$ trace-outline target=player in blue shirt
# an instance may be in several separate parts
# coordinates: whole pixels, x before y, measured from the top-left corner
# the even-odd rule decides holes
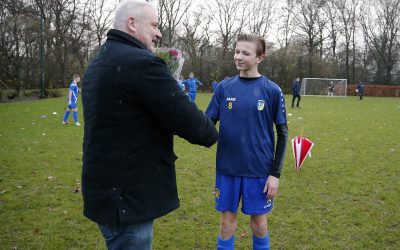
[[[362,100],[363,98],[364,90],[365,86],[363,82],[360,82],[357,86],[357,87],[356,89],[360,97],[359,96],[359,100]]]
[[[333,96],[333,95],[335,88],[335,87],[332,81],[330,81],[328,85],[328,96]]]
[[[71,111],[73,112],[73,116],[75,123],[75,125],[79,126],[81,125],[78,120],[78,110],[77,106],[78,92],[79,92],[77,83],[78,84],[80,81],[80,75],[78,74],[74,74],[73,77],[73,81],[71,82],[67,100],[68,104],[64,117],[63,124],[68,124],[68,118]]]
[[[185,80],[182,82],[183,84],[188,86],[188,94],[193,102],[195,102],[197,91],[197,84],[202,85],[203,85],[196,77],[195,79],[193,72],[190,72],[189,75],[189,79]]]
[[[241,212],[250,216],[250,224],[253,234],[253,249],[269,249],[269,235],[267,229],[267,219],[266,214],[273,208],[273,199],[278,190],[280,177],[288,136],[288,132],[284,96],[279,86],[258,72],[258,64],[262,62],[265,57],[265,39],[253,34],[239,34],[236,39],[236,45],[234,59],[239,75],[221,82],[216,90],[205,113],[215,122],[220,121],[216,163],[216,200],[215,209],[221,212],[221,223],[218,238],[217,249],[234,249],[234,235],[237,225],[237,216],[239,201],[242,200]],[[274,124],[275,124],[278,136],[275,149]]]

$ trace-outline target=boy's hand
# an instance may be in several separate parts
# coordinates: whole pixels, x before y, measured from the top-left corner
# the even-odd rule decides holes
[[[273,176],[270,175],[267,180],[264,188],[263,193],[266,193],[268,198],[271,199],[273,199],[276,194],[277,194],[279,186],[279,178],[277,178]]]

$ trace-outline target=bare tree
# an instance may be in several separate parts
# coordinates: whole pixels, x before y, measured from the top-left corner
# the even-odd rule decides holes
[[[322,8],[325,3],[324,1],[314,0],[300,0],[298,3],[299,10],[298,11],[298,15],[295,15],[294,21],[297,28],[299,28],[294,32],[304,38],[307,47],[308,53],[308,75],[313,75],[313,58],[316,54],[317,50],[322,42],[321,37],[321,26],[320,17]]]
[[[323,10],[327,17],[327,28],[329,35],[330,43],[330,47],[332,55],[332,58],[335,62],[337,59],[337,49],[339,36],[342,29],[342,26],[340,25],[340,21],[338,17],[339,15],[338,10],[335,4],[337,0],[329,0],[323,9]]]
[[[100,47],[103,40],[104,40],[106,32],[110,27],[111,23],[113,19],[113,12],[114,12],[117,5],[115,3],[110,6],[107,2],[106,0],[90,0],[92,1],[88,1],[89,7],[90,8],[89,12],[90,20],[93,26],[94,32],[96,36],[97,46]]]
[[[54,50],[55,62],[58,66],[58,71],[56,77],[57,85],[63,85],[66,81],[66,67],[68,56],[69,49],[67,35],[70,28],[72,24],[76,18],[77,10],[77,0],[50,0],[50,11],[52,12],[54,19],[52,23],[54,26]]]
[[[82,2],[78,4],[77,13],[75,21],[71,23],[70,28],[69,26],[67,37],[69,41],[67,45],[69,48],[69,57],[71,61],[78,61],[80,65],[73,63],[67,65],[71,75],[74,73],[83,71],[84,68],[87,62],[88,57],[86,48],[88,43],[91,43],[92,40],[87,37],[87,35],[91,29],[90,25],[92,21],[89,15],[90,15],[89,2]]]
[[[375,79],[377,82],[391,83],[392,79],[392,71],[395,65],[399,61],[400,45],[399,41],[400,29],[400,0],[376,0],[371,3],[376,7],[373,8],[365,2],[363,7],[362,26],[366,42],[374,57],[377,65],[377,69]]]
[[[159,9],[158,13],[159,17],[159,28],[163,36],[162,40],[160,41],[163,46],[172,47],[175,45],[177,28],[178,28],[189,9],[192,3],[192,0],[159,0]]]
[[[225,65],[232,60],[230,56],[228,60],[228,54],[230,48],[233,44],[235,38],[238,33],[241,32],[246,21],[249,17],[249,13],[246,13],[246,9],[247,3],[240,0],[210,0],[207,3],[209,11],[214,15],[212,15],[213,23],[217,26],[215,34],[216,34],[217,47],[221,46],[221,51],[219,59],[221,63],[219,70],[219,77],[221,78],[226,75],[228,71],[224,65]]]
[[[211,20],[204,13],[204,8],[201,6],[199,6],[197,11],[187,12],[185,18],[183,22],[183,34],[179,37],[179,41],[181,45],[186,53],[187,57],[185,64],[185,68],[188,71],[193,71],[199,78],[208,82],[213,74],[213,68],[215,69],[217,67],[208,67],[215,62],[215,55],[212,55],[212,48],[210,40],[210,33],[208,32]],[[209,73],[204,73],[207,71]]]
[[[248,3],[248,8],[250,12],[249,18],[247,20],[247,24],[249,28],[250,32],[258,34],[263,37],[266,37],[269,30],[271,26],[273,20],[274,4],[275,2],[271,0],[266,0],[262,1],[256,0],[250,0]]]
[[[33,19],[32,10],[30,7],[25,5],[23,1],[5,0],[1,2],[0,27],[0,53],[2,64],[0,75],[3,75],[6,79],[10,79],[15,85],[15,91],[17,96],[19,95],[20,91],[23,86],[22,77],[24,62],[29,51],[31,45],[35,40],[30,34]]]
[[[316,17],[317,31],[317,39],[319,47],[318,49],[319,55],[319,59],[321,60],[323,59],[324,51],[324,42],[327,38],[327,36],[325,34],[326,28],[328,21],[328,20],[322,12],[323,8],[321,8],[320,12]]]
[[[335,4],[340,14],[340,18],[341,24],[343,28],[343,32],[345,40],[345,69],[346,79],[350,82],[354,82],[355,57],[355,42],[356,20],[356,12],[359,4],[358,0],[335,0]],[[352,79],[350,79],[350,56],[351,51],[350,46],[353,45],[353,52]]]
[[[282,15],[279,23],[277,27],[277,36],[278,44],[279,42],[281,48],[287,47],[289,44],[293,31],[293,22],[295,14],[293,10],[295,5],[295,1],[293,0],[286,0],[285,3],[284,7],[281,9],[284,14]]]

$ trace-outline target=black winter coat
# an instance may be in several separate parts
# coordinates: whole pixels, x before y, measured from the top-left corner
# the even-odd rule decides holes
[[[138,40],[126,33],[116,30],[110,30],[107,35],[107,40],[96,57],[88,67],[83,77],[82,90],[83,111],[85,124],[84,129],[82,183],[82,190],[84,202],[84,215],[95,222],[111,226],[117,223],[135,223],[154,219],[172,211],[179,206],[176,183],[175,166],[176,157],[173,151],[173,135],[176,134],[192,143],[209,147],[217,141],[218,134],[212,121],[205,116],[179,87],[163,60],[153,54]]]

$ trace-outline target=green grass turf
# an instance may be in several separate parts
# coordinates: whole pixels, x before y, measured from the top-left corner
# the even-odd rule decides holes
[[[400,99],[366,97],[361,102],[355,97],[337,98],[315,97],[303,97],[300,109],[288,109],[290,139],[304,131],[304,135],[315,143],[311,158],[307,158],[299,173],[295,170],[291,147],[288,146],[278,195],[274,204],[274,209],[269,216],[269,227],[272,249],[400,249],[400,187],[398,179],[400,175]],[[61,125],[66,99],[62,98],[0,104],[0,249],[104,249],[104,241],[95,224],[82,216],[82,194],[73,192],[80,184],[83,128],[72,125]],[[190,144],[179,138],[175,139],[175,151],[179,158],[176,163],[178,184],[181,205],[179,209],[155,222],[153,249],[214,249],[219,226],[219,215],[214,209],[215,146],[209,149]],[[251,249],[251,232],[248,225],[248,217],[239,214],[239,223],[236,235],[236,249]],[[201,109],[205,109],[210,99],[211,94],[199,94],[196,101]],[[286,104],[291,100],[291,96],[286,96]],[[81,109],[79,115],[82,121]]]

